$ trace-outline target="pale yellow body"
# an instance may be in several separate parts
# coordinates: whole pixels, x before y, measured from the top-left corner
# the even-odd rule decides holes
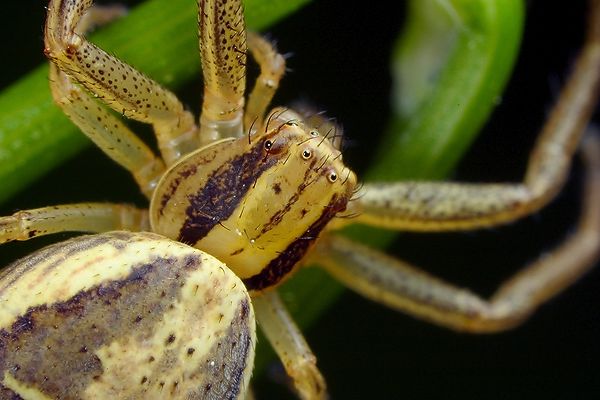
[[[91,236],[56,245],[17,263],[0,277],[0,294],[3,306],[0,329],[22,332],[32,310],[57,309],[104,282],[125,283],[128,270],[139,263],[161,266],[160,259],[186,260],[186,255],[204,260],[208,272],[179,275],[182,298],[169,299],[171,306],[146,331],[130,332],[126,323],[117,322],[113,336],[94,349],[95,359],[105,367],[98,378],[64,389],[69,396],[137,396],[149,381],[170,390],[164,397],[184,398],[191,392],[216,388],[210,375],[195,376],[183,347],[193,343],[205,357],[212,358],[212,349],[231,336],[224,332],[228,325],[250,342],[241,357],[214,356],[224,373],[223,387],[237,387],[236,396],[244,397],[255,345],[252,307],[264,332],[281,359],[301,399],[326,399],[327,389],[312,353],[277,295],[276,286],[301,265],[313,261],[364,296],[448,328],[480,333],[509,329],[527,318],[539,305],[567,287],[594,265],[600,251],[600,143],[596,132],[581,140],[597,98],[600,75],[600,3],[592,3],[590,32],[572,74],[535,147],[523,183],[483,185],[429,182],[367,183],[356,193],[356,175],[343,164],[336,132],[300,112],[279,108],[266,112],[286,65],[269,42],[254,33],[246,33],[241,1],[200,0],[199,31],[204,79],[204,99],[198,124],[172,93],[86,40],[83,34],[92,23],[108,21],[120,13],[113,8],[90,8],[92,0],[50,0],[45,31],[46,54],[52,62],[50,83],[55,101],[81,130],[114,160],[131,172],[151,204],[148,211],[124,205],[90,203],[47,207],[0,218],[0,242],[23,240],[50,233],[72,230],[98,232],[123,229],[155,232],[145,248],[147,234],[115,233]],[[470,229],[508,222],[541,208],[560,190],[578,145],[583,154],[587,171],[582,215],[578,230],[563,244],[504,283],[490,300],[431,276],[410,265],[337,235],[334,230],[355,222],[384,228],[437,231]],[[53,381],[39,374],[29,378],[8,358],[18,357],[33,366],[40,357],[52,357],[52,350],[36,344],[26,353],[0,353],[4,387],[31,397],[51,396]],[[154,125],[161,156],[157,156],[94,97],[126,116]],[[180,372],[174,375],[145,369],[144,357],[178,344],[172,359]],[[87,330],[71,330],[61,322],[49,339],[63,342],[58,351],[86,338]],[[246,102],[244,98],[247,50],[252,54],[262,70]],[[71,247],[99,239],[107,239],[107,246],[86,248],[83,258],[75,256]],[[106,305],[115,314],[126,313],[141,303],[120,304],[116,302]],[[58,357],[55,364],[61,369],[74,368],[69,358]],[[146,287],[155,293],[173,280],[167,279]],[[177,332],[176,339],[159,342],[171,328]],[[53,263],[46,252],[62,254],[60,262]],[[145,339],[137,342],[134,353],[128,347],[140,333]],[[241,311],[250,291],[253,306]],[[135,374],[124,373],[123,365],[135,366]],[[195,381],[176,380],[186,374],[194,375]],[[211,302],[224,308],[203,310]],[[102,261],[110,253],[108,266]],[[131,377],[134,384],[121,383]]]
[[[1,386],[27,399],[42,398],[123,398],[136,399],[241,397],[247,386],[254,355],[255,325],[250,299],[241,281],[214,257],[160,236],[148,233],[113,232],[94,236],[84,236],[46,248],[6,268],[0,277],[0,298],[2,302],[0,325],[9,339],[3,345]]]

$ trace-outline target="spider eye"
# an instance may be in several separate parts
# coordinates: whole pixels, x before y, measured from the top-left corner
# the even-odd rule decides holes
[[[308,149],[304,149],[302,153],[302,155],[303,159],[307,160],[311,158],[312,156],[312,152]]]
[[[310,130],[310,135],[314,137],[320,136],[319,135],[318,131],[314,130],[312,130],[311,132]]]
[[[266,140],[264,144],[264,148],[267,150],[270,150],[271,149],[273,144],[272,141],[268,140]]]
[[[331,171],[328,175],[328,180],[332,183],[336,181],[338,177],[337,173],[335,171]]]

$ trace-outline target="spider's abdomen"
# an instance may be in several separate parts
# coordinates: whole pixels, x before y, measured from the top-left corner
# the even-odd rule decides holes
[[[208,252],[227,264],[244,282],[250,290],[260,290],[279,283],[302,259],[326,224],[339,212],[344,210],[353,192],[356,181],[355,175],[339,160],[339,152],[325,139],[307,131],[295,121],[273,119],[270,125],[277,125],[267,133],[244,138],[223,140],[201,149],[185,158],[171,168],[158,185],[151,203],[151,222],[154,231]]]
[[[214,257],[152,233],[116,231],[97,235],[83,236],[49,246],[22,259],[3,269],[0,275],[0,373],[0,398],[57,399],[142,399],[165,398],[206,399],[208,388],[220,398],[243,398],[253,364],[255,343],[255,319],[249,296],[238,278]]]

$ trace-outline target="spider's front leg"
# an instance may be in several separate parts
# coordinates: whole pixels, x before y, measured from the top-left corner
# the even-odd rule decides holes
[[[517,184],[475,184],[420,182],[389,184],[368,184],[364,186],[365,195],[353,202],[354,212],[362,213],[354,220],[371,225],[397,229],[438,231],[467,229],[500,224],[534,212],[551,200],[560,189],[567,176],[571,160],[579,144],[587,170],[582,215],[576,232],[556,249],[528,266],[505,283],[490,300],[482,299],[470,291],[458,288],[402,262],[344,239],[332,236],[318,243],[315,261],[321,264],[335,276],[363,295],[418,317],[458,330],[486,332],[508,329],[521,322],[540,305],[566,288],[595,265],[600,253],[600,141],[596,129],[590,128],[590,134],[581,140],[597,100],[600,87],[600,2],[592,0],[588,37],[571,75],[539,138],[530,160],[524,182]]]
[[[95,15],[87,13],[92,4],[92,0],[51,0],[48,7],[48,16],[45,29],[45,53],[58,68],[114,109],[124,115],[153,125],[156,133],[159,147],[166,163],[170,164],[197,147],[197,129],[192,114],[186,111],[175,95],[133,68],[86,40],[82,33],[92,25],[105,20],[101,13]],[[94,120],[95,115],[89,113],[84,104],[74,96],[71,101],[75,109],[86,115],[82,119],[85,125]],[[69,88],[62,84],[63,88],[56,89],[60,97],[69,98]],[[104,123],[109,130],[124,132],[121,127],[111,128],[111,124]],[[82,128],[87,132],[94,128]],[[70,116],[75,113],[67,111]],[[103,149],[111,148],[106,145]]]
[[[111,158],[131,173],[143,193],[150,198],[158,181],[165,170],[164,162],[154,154],[146,144],[142,141],[119,119],[78,85],[74,84],[64,72],[60,71],[56,65],[51,64],[49,76],[51,91],[55,102],[62,110],[81,131]]]
[[[385,228],[418,231],[451,231],[493,226],[512,221],[535,212],[552,200],[562,187],[568,175],[571,163],[596,104],[600,88],[600,3],[591,1],[587,39],[574,66],[570,77],[540,134],[530,157],[523,182],[512,184],[476,184],[425,182],[375,183],[364,185],[364,192],[360,199],[350,205],[357,217],[352,221]]]
[[[244,16],[244,10],[241,2],[207,1],[198,1],[199,7],[198,19],[201,60],[204,83],[204,94],[200,119],[200,139],[202,144],[207,144],[219,139],[229,137],[242,137],[243,131],[244,97],[246,81],[246,55],[247,49]]]
[[[273,47],[271,43],[255,33],[246,31],[242,6],[240,2],[229,3],[218,1],[199,1],[199,34],[201,59],[204,81],[204,95],[200,120],[200,135],[203,145],[219,139],[230,137],[242,137],[246,131],[250,132],[262,128],[265,113],[285,71],[285,60]],[[250,95],[247,107],[244,112],[244,97],[246,81],[246,65],[248,48],[260,67],[260,74]]]
[[[524,268],[501,286],[489,300],[480,297],[470,291],[445,282],[411,265],[339,236],[328,235],[319,242],[313,256],[315,261],[347,286],[368,298],[409,314],[452,329],[479,333],[506,330],[519,324],[542,304],[565,289],[593,267],[600,253],[600,147],[600,139],[595,135],[589,135],[582,150],[587,169],[586,187],[582,214],[577,231],[558,247]]]

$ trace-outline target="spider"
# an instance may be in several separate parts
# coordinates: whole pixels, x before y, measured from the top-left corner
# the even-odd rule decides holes
[[[273,158],[277,155],[277,151],[282,151],[276,148],[277,141],[268,139],[261,139],[261,128],[265,125],[269,128],[273,126],[269,123],[275,122],[274,128],[278,135],[290,131],[289,135],[293,134],[295,128],[302,127],[301,116],[293,113],[291,110],[283,109],[277,109],[264,118],[262,118],[263,110],[266,106],[266,105],[259,107],[261,111],[257,113],[246,110],[246,122],[243,124],[245,128],[241,129],[241,133],[250,132],[248,136],[243,138],[243,141],[239,141],[239,143],[245,143],[252,144],[264,140],[263,146],[264,158],[262,159],[263,165],[268,165],[269,158]],[[473,299],[474,308],[477,308],[477,312],[485,312],[483,313],[492,312],[493,318],[491,318],[491,325],[486,319],[482,322],[477,320],[477,319],[473,321],[469,320],[465,323],[461,317],[450,317],[450,319],[446,319],[448,314],[444,313],[439,313],[433,308],[427,308],[423,311],[421,309],[421,316],[424,316],[428,318],[432,318],[436,321],[445,324],[449,324],[458,329],[473,329],[477,330],[480,329],[484,330],[491,329],[493,330],[498,329],[503,329],[510,326],[513,323],[517,321],[513,321],[509,314],[503,314],[504,318],[499,318],[499,316],[493,313],[501,311],[504,312],[502,308],[498,311],[495,307],[490,307],[483,305],[477,300]],[[359,250],[356,254],[356,245],[348,247],[343,239],[336,239],[332,236],[326,235],[322,235],[313,254],[313,258],[316,253],[319,257],[319,261],[329,264],[328,267],[334,275],[339,274],[344,274],[343,270],[338,269],[336,264],[328,261],[331,254],[336,254],[339,256],[344,256],[346,262],[349,262],[358,254],[370,254],[367,249]],[[341,183],[351,185],[353,178],[352,174],[347,168],[340,165],[335,165],[331,166],[326,163],[330,158],[339,160],[339,152],[334,148],[332,148],[330,155],[323,156],[323,164],[316,168],[315,171],[321,171],[325,172],[324,176],[330,184]],[[336,221],[340,223],[347,222],[352,222],[361,221],[361,217],[365,221],[369,215],[369,211],[361,209],[356,209],[358,207],[366,207],[371,203],[375,204],[375,212],[378,208],[382,208],[376,205],[380,200],[379,196],[371,196],[375,187],[366,185],[364,189],[364,194],[356,200],[348,204],[347,206],[354,214],[354,209],[361,214],[353,220]],[[168,193],[170,189],[178,187],[181,183],[176,180],[170,182],[164,178],[158,185],[159,189],[154,189],[155,182],[151,179],[147,179],[138,174],[138,180],[141,184],[143,190],[147,193],[154,193],[155,199],[160,198],[164,210],[165,206],[163,203],[167,203],[170,201],[169,196],[165,196],[164,193]],[[268,292],[264,293],[256,294],[255,300],[259,318],[262,322],[267,331],[267,337],[270,329],[267,325],[271,322],[276,321],[276,318],[271,319],[264,313],[269,311],[269,307],[268,303],[273,302],[270,304],[278,304],[276,296],[273,292]],[[318,139],[318,145],[316,149],[310,148],[306,151],[308,149],[303,149],[300,155],[306,162],[314,158],[315,151],[319,149],[318,147],[321,146],[326,147],[327,141],[327,135],[322,134],[319,136],[317,132],[312,132],[312,134],[309,129],[307,140],[305,143],[310,143],[310,140],[314,141]],[[260,276],[259,279],[254,279],[254,276],[250,275],[246,272],[244,272],[242,267],[242,273],[240,274],[249,288],[255,292],[263,292],[264,286],[278,283],[278,281],[272,282],[269,280],[274,276],[271,274],[267,276],[267,283],[265,284],[263,280],[264,276]],[[205,94],[204,110],[206,112],[202,115],[209,115],[205,121],[204,127],[206,128],[203,132],[201,128],[201,137],[208,137],[215,136],[218,132],[210,129],[214,120],[210,116],[212,111],[209,107],[215,104],[211,101],[206,100],[214,93]],[[322,383],[320,381],[320,377],[315,377],[317,372],[309,368],[314,377],[312,382],[316,381],[320,382],[316,385],[311,385],[310,379],[308,386],[302,385],[303,381],[296,376],[299,389],[306,397],[310,397],[319,393],[310,392],[316,388],[317,392],[322,393],[319,389],[323,389]],[[163,156],[168,164],[170,159],[178,159],[179,157],[178,152],[185,153],[189,151],[185,146],[177,147],[174,149],[167,146],[163,149]],[[207,219],[211,219],[212,215],[206,212],[206,199],[200,197],[199,201],[202,206],[201,208],[202,212],[193,212],[193,217],[197,217]],[[255,42],[253,46],[266,46],[263,53],[277,58],[271,51],[269,43],[263,41],[258,37],[252,34],[250,40],[257,40],[259,44]],[[192,174],[192,167],[186,163],[178,164],[173,171],[178,171],[179,175],[182,176]],[[437,193],[438,184],[433,184],[433,186],[419,186],[423,184],[417,184],[417,192],[424,187],[427,195],[427,203],[431,202],[430,197],[432,193]],[[62,81],[63,87],[71,87],[68,81],[64,81],[65,77],[55,69],[54,72],[53,82],[57,85],[57,83]],[[193,243],[194,237],[194,230],[190,228],[192,233],[187,229],[179,231],[187,234],[180,234],[182,240],[189,243]],[[42,233],[47,233],[45,232],[41,232],[43,227],[35,226],[26,231],[24,236],[35,236]],[[225,231],[229,232],[233,229],[226,224],[218,220],[210,229],[222,229]],[[229,105],[224,108],[222,108],[215,114],[220,116],[235,111],[236,107]],[[197,154],[201,156],[201,160],[207,160],[207,164],[211,162],[210,157],[218,157],[218,154],[211,154],[205,151]],[[452,304],[456,305],[457,297],[453,296],[448,296],[450,297],[444,301],[446,308],[452,308]],[[76,75],[76,71],[71,69],[71,65],[67,63],[68,64],[63,64],[63,69],[68,70],[70,74],[74,74],[79,77],[80,81],[85,79],[79,75]],[[272,185],[272,189],[275,194],[282,191],[280,186],[277,190],[277,187],[282,185],[282,183],[277,181]],[[177,118],[177,126],[184,125],[181,123],[186,121],[187,115],[181,116]],[[80,107],[75,110],[71,109],[68,109],[69,105],[63,105],[63,107],[67,108],[67,113],[71,112],[72,113],[77,112],[82,109]],[[303,235],[302,238],[307,241],[311,241],[314,239],[313,235]],[[593,139],[590,139],[591,142],[585,147],[593,150],[595,147]],[[230,25],[239,26],[239,20],[234,19],[229,21]],[[238,45],[237,51],[233,53],[227,53],[232,57],[237,54],[243,54],[241,53]],[[456,197],[464,199],[462,191],[456,191]],[[352,277],[349,277],[351,283],[361,282],[362,281]],[[425,283],[430,284],[436,285],[436,282],[425,278]],[[51,58],[57,57],[55,53],[53,55],[51,47],[48,52],[48,53]],[[348,211],[344,211],[342,206],[335,210],[341,214]],[[395,193],[388,201],[392,202],[399,196]],[[387,218],[389,209],[386,209],[385,215],[379,220],[382,221]],[[240,249],[236,248],[228,255],[233,256],[241,253],[234,254]],[[374,270],[369,272],[369,274],[379,274],[382,270]],[[25,216],[29,219],[30,214],[22,213],[14,217]],[[246,235],[246,239],[253,245],[256,243],[251,241],[254,239]],[[425,299],[429,298],[430,294],[429,292],[423,292],[424,298]],[[401,191],[407,186],[397,185],[396,188]],[[315,180],[316,181],[309,181],[311,186],[305,185],[308,187],[316,186],[314,182],[319,182]],[[399,308],[403,308],[402,301],[407,301],[400,299],[400,304],[396,304]],[[173,133],[173,129],[170,128],[166,129],[167,134]],[[337,204],[334,206],[322,208],[325,210],[336,208]],[[195,221],[191,221],[190,225],[202,225]],[[103,229],[94,224],[94,228],[89,230],[94,230]],[[16,235],[8,234],[8,238],[12,239],[16,238]],[[494,196],[498,195],[503,192],[496,191],[494,188]],[[392,261],[386,259],[382,264],[392,263]],[[208,50],[214,51],[216,47],[218,50],[218,44]],[[204,53],[204,63],[208,58],[211,58]],[[96,70],[96,76],[105,75]],[[242,118],[240,112],[236,116],[237,120]],[[270,81],[269,84],[265,85],[266,89],[271,89]],[[285,158],[283,164],[289,163],[289,159]],[[76,207],[74,210],[81,212],[82,208]],[[312,361],[312,357],[302,359],[305,363],[307,359]],[[220,249],[215,249],[210,253],[217,253]],[[61,90],[60,87],[54,86],[54,90]],[[352,254],[347,252],[350,247],[352,248]],[[370,262],[366,264],[360,264],[364,267],[367,267]],[[416,275],[418,280],[419,279],[424,277],[420,275]],[[411,186],[412,193],[415,194],[415,189]],[[443,189],[444,194],[448,194],[447,189]],[[300,209],[300,214],[304,214],[304,209]],[[396,302],[396,298],[392,296],[392,302]],[[389,190],[390,185],[385,188],[385,192]],[[127,114],[129,110],[123,109],[124,113]],[[222,193],[220,186],[217,194]],[[164,194],[160,197],[157,197],[157,193]],[[379,256],[370,255],[371,259],[374,257],[378,258]],[[377,281],[381,280],[381,276],[378,276],[376,280]],[[530,310],[530,307],[526,307],[527,314]],[[508,325],[503,322],[507,317]],[[236,136],[241,136],[240,132],[236,132]],[[461,296],[470,296],[463,292]],[[106,93],[104,94],[100,94],[100,97],[105,97]],[[275,213],[275,217],[278,218],[280,214]],[[205,65],[204,71],[208,70],[207,65]],[[477,208],[479,207],[476,203],[473,207]],[[277,309],[281,311],[282,309],[277,305]],[[525,315],[519,315],[519,320]],[[267,97],[265,103],[268,103],[269,98]],[[144,227],[143,222],[138,226]],[[227,254],[226,254],[220,258],[226,258]],[[307,349],[303,347],[302,351],[307,351]],[[270,170],[271,166],[264,167]],[[229,265],[236,263],[233,260]],[[164,232],[161,228],[159,232],[163,233]],[[288,325],[288,328],[293,329],[293,327]],[[163,108],[167,106],[161,103]],[[231,143],[227,141],[219,143]],[[353,190],[349,190],[347,193],[351,193]],[[310,227],[316,230],[314,225]],[[70,49],[66,54],[72,54],[74,53],[69,53]],[[176,213],[177,215],[181,215],[183,213]],[[272,132],[268,129],[266,129],[267,132]],[[189,132],[184,129],[184,133]],[[207,144],[211,140],[206,140]],[[160,165],[155,168],[160,169]],[[480,189],[475,189],[476,193]],[[134,209],[132,215],[136,213]],[[13,226],[9,222],[8,226]],[[245,248],[241,252],[247,251]],[[207,51],[206,47],[202,50]],[[227,29],[231,27],[226,25]],[[206,40],[203,45],[206,46]],[[259,186],[261,185],[255,184],[254,186]],[[211,202],[217,204],[217,201]],[[232,21],[237,23],[231,24]],[[57,26],[52,25],[55,29]],[[237,30],[233,29],[237,32],[241,30]],[[218,30],[213,30],[211,31],[215,32]],[[152,91],[152,93],[156,93],[156,91]],[[83,118],[87,118],[84,114]],[[102,116],[102,118],[110,118],[106,117]],[[266,121],[264,125],[262,121]],[[470,194],[467,198],[471,198]],[[176,203],[180,203],[179,199]],[[189,214],[188,217],[193,218]],[[237,235],[241,237],[245,235]],[[221,241],[218,237],[217,241]],[[276,281],[279,277],[275,277]],[[252,101],[248,104],[253,104]],[[81,125],[81,120],[78,121]],[[143,220],[143,215],[140,216]],[[10,221],[10,216],[9,219],[5,221]],[[368,222],[373,223],[373,220]],[[378,287],[377,294],[380,288]],[[81,118],[80,116],[74,118]],[[207,150],[212,148],[210,146]],[[227,155],[232,154],[228,152]],[[248,232],[241,232],[245,234]],[[189,161],[191,159],[185,159]],[[256,182],[260,182],[257,179]],[[296,202],[299,200],[293,200]],[[333,205],[329,203],[329,206]],[[163,211],[159,211],[160,214]],[[377,299],[381,300],[383,299],[379,298]],[[446,303],[447,300],[450,303]],[[216,164],[221,165],[222,163]],[[585,150],[589,152],[590,150]]]

